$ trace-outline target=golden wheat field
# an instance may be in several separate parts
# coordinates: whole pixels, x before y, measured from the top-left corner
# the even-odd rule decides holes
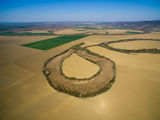
[[[128,54],[110,50],[100,46],[90,46],[109,41],[115,41],[125,39],[160,39],[160,32],[153,32],[146,34],[120,35],[92,35],[45,51],[22,46],[20,45],[49,38],[55,37],[57,36],[0,36],[0,119],[5,120],[77,120],[160,120],[160,54],[142,53]],[[107,91],[94,97],[84,98],[79,98],[59,92],[52,88],[42,72],[44,64],[48,59],[64,51],[72,46],[84,42],[84,44],[80,47],[87,47],[88,50],[110,59],[114,61],[116,65],[116,78],[112,87]],[[96,73],[99,68],[95,65],[85,60],[74,54],[64,61],[63,69],[68,76],[89,77]],[[116,47],[126,49],[155,48],[160,48],[160,42],[146,41],[134,41],[130,42],[113,43],[111,47]],[[86,31],[67,30],[56,31],[56,34],[73,34],[82,33]],[[115,34],[117,30],[110,31]]]
[[[62,69],[64,74],[70,77],[73,77],[81,79],[83,78],[87,78],[91,77],[99,71],[99,67],[97,65],[90,62],[82,58],[75,53],[72,54],[72,55],[63,61],[63,64]]]

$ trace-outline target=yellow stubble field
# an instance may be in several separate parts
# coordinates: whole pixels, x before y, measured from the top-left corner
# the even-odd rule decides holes
[[[78,34],[85,33],[85,31],[79,31],[72,29],[63,29],[61,30],[55,31],[54,33],[58,35],[65,35],[74,34]]]
[[[66,76],[71,77],[82,79],[85,78],[89,78],[96,74],[99,70],[99,66],[98,66],[95,64],[86,60],[83,58],[82,58],[75,53],[73,53],[70,57],[66,58],[63,62],[62,69],[63,72]]]
[[[110,44],[109,46],[116,48],[125,49],[133,49],[131,50],[142,49],[146,48],[150,49],[155,48],[160,49],[160,46],[159,41],[152,41],[140,40],[138,41],[132,41],[119,43],[113,44],[115,43]]]
[[[83,47],[90,45],[95,45],[103,42],[124,39],[146,38],[147,39],[160,39],[160,34],[155,32],[153,33],[146,34],[128,35],[92,35],[82,39],[68,43],[58,47],[45,51],[19,46],[22,44],[28,43],[49,38],[53,36],[22,37],[6,37],[0,36],[0,42],[4,44],[0,45],[1,54],[0,75],[1,86],[0,91],[1,96],[0,99],[0,118],[3,120],[16,120],[21,119],[26,120],[30,119],[31,120],[45,120],[43,119],[50,120],[52,119],[57,120],[64,120],[62,119],[71,120],[99,120],[97,119],[104,120],[136,120],[159,120],[160,116],[159,114],[160,108],[160,89],[160,80],[159,82],[160,74],[160,54],[139,53],[134,55],[116,52],[97,46],[86,48],[93,52],[97,53],[114,61],[116,64],[117,73],[115,82],[110,90],[102,94],[98,95],[94,97],[88,98],[83,99],[74,97],[63,93],[58,92],[51,87],[42,72],[45,61],[51,57],[56,55],[60,53],[74,45],[82,42],[86,42]]]

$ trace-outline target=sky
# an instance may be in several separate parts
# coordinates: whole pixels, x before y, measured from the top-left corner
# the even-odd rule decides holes
[[[0,0],[0,22],[33,22],[66,21],[105,21],[109,22],[118,21],[134,21],[155,20],[160,20],[160,0]]]

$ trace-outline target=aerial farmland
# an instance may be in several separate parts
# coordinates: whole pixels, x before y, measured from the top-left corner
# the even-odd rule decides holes
[[[26,32],[31,34],[21,35],[8,35],[4,34],[0,36],[0,58],[0,76],[1,108],[0,116],[4,119],[24,119],[27,115],[27,119],[64,119],[62,118],[84,119],[88,114],[90,115],[89,119],[98,119],[98,117],[105,119],[107,115],[111,119],[131,119],[133,118],[150,120],[150,114],[154,115],[154,119],[159,117],[159,84],[160,73],[159,69],[160,53],[160,33],[155,31],[144,32],[143,30],[121,29],[104,29],[99,26],[101,25],[93,25],[98,29],[90,29],[79,27],[70,28],[58,30],[31,30]],[[48,35],[30,35],[33,33],[49,33],[46,31],[55,31]],[[125,31],[134,31],[129,34]],[[19,30],[18,33],[24,33],[23,31]],[[84,115],[79,116],[79,112]],[[124,116],[123,116],[126,112],[128,113]],[[47,112],[43,111],[47,109]],[[108,111],[107,113],[103,111]]]
[[[151,1],[147,1],[139,0],[139,2],[133,0],[129,1],[120,0],[120,3],[115,0],[111,1],[92,1],[88,0],[84,1],[80,0],[74,1],[69,0],[68,2],[61,0],[59,1],[30,1],[7,0],[0,3],[3,6],[0,9],[0,96],[0,120],[160,120],[160,23],[159,10],[160,2],[155,0]]]

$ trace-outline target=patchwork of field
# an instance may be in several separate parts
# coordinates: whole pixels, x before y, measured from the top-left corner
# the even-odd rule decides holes
[[[65,119],[68,120],[117,120],[160,120],[160,81],[160,54],[142,53],[132,54],[128,54],[112,51],[99,46],[87,47],[91,51],[113,60],[116,64],[117,73],[115,82],[110,90],[94,97],[82,99],[58,92],[51,87],[42,72],[44,64],[48,59],[64,51],[72,46],[83,42],[85,43],[82,47],[99,44],[99,43],[124,39],[160,39],[160,34],[156,32],[145,34],[121,35],[91,35],[56,47],[48,50],[41,50],[22,46],[22,44],[26,44],[51,38],[58,36],[0,36],[0,95],[1,93],[0,102],[0,119],[3,120],[41,120],[52,120],[50,119],[61,120]],[[117,47],[129,49],[135,49],[153,47],[159,48],[159,42],[155,43],[152,41],[134,41],[133,43],[115,43],[114,46],[118,44]],[[80,59],[76,58],[77,65],[81,65]]]
[[[86,32],[82,30],[70,29],[62,29],[64,30],[60,30],[53,32],[57,35],[64,35],[77,34],[81,34]]]
[[[127,34],[125,33],[133,34],[136,33],[134,34],[138,33],[142,33],[143,31],[136,30],[132,30],[122,29],[111,29],[106,31],[110,34]]]
[[[136,34],[143,33],[143,31],[136,30],[124,29],[106,29],[106,30],[99,28],[100,29],[92,27],[91,28],[89,27],[80,27],[76,29],[64,29],[53,32],[57,35],[64,35],[79,34],[85,34],[83,33],[88,34],[98,34],[103,35],[108,34],[115,35],[132,34]]]

